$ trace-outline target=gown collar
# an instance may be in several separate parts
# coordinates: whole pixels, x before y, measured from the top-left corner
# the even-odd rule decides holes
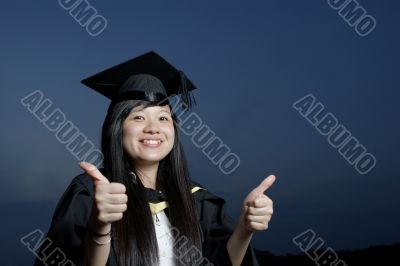
[[[156,214],[162,211],[167,208],[168,208],[167,198],[164,192],[145,187],[147,198],[149,202],[150,209],[153,214]],[[201,187],[194,183],[192,183],[192,187],[191,192],[194,193],[199,190],[203,189],[205,189]]]

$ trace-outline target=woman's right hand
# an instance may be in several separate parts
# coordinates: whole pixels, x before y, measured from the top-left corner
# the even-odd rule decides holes
[[[92,217],[90,222],[93,230],[96,230],[97,233],[102,234],[109,232],[111,228],[111,223],[122,219],[124,213],[127,209],[127,203],[128,199],[125,186],[120,183],[110,183],[108,179],[93,165],[87,162],[81,162],[79,165],[88,175],[92,177],[94,185],[94,203],[92,211]]]

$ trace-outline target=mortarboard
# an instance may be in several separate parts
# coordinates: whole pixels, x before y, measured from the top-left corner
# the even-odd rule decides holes
[[[139,100],[143,100],[151,102],[163,102],[169,97],[176,95],[180,96],[185,108],[191,108],[195,102],[192,92],[196,87],[190,79],[181,71],[177,69],[154,51],[151,51],[112,67],[85,79],[80,82],[110,99],[114,102],[131,99]]]

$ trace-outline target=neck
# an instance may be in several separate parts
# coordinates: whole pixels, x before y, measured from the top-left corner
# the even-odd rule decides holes
[[[159,163],[157,162],[158,163],[146,164],[140,164],[136,163],[136,169],[140,179],[143,185],[148,188],[155,189],[156,189],[156,182],[158,169]]]

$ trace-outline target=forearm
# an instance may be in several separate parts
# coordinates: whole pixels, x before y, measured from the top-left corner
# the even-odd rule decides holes
[[[108,258],[110,250],[110,242],[100,245],[96,243],[93,241],[93,237],[88,234],[86,235],[85,248],[85,257],[86,265],[91,266],[91,265],[95,266],[106,265]],[[108,241],[106,237],[94,237],[94,239],[100,243],[104,243]]]
[[[227,243],[227,249],[233,266],[240,266],[246,253],[248,247],[250,243],[253,233],[242,227],[238,224],[235,229],[233,233],[229,239]]]
[[[86,234],[85,249],[85,257],[86,265],[91,266],[91,265],[95,266],[99,266],[106,265],[109,256],[111,244],[111,235],[99,236],[94,235],[88,231]],[[99,226],[101,227],[96,226],[96,232],[99,234],[108,234],[111,229],[110,225]]]

